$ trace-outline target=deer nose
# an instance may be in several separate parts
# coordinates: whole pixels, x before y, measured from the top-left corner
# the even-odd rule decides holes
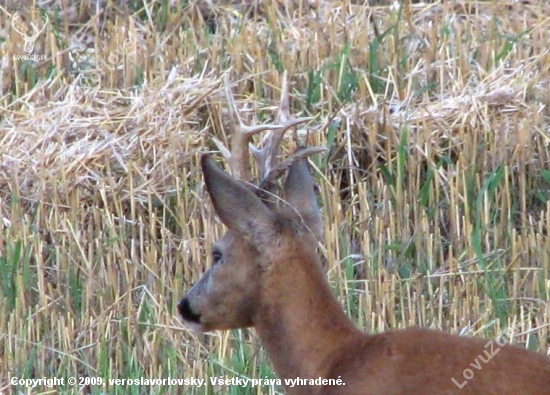
[[[188,298],[183,298],[178,304],[178,309],[181,316],[182,316],[185,321],[192,322],[199,324],[200,322],[201,315],[196,313],[192,311]]]

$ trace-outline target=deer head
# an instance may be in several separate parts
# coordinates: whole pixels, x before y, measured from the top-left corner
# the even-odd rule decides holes
[[[221,170],[209,155],[202,156],[201,163],[206,187],[216,212],[229,230],[212,248],[212,266],[179,304],[178,308],[186,325],[195,331],[207,331],[218,329],[242,328],[254,325],[257,306],[256,302],[262,286],[262,274],[268,271],[276,270],[277,262],[301,249],[300,253],[308,251],[315,257],[318,238],[322,235],[322,223],[315,198],[312,179],[308,169],[305,157],[321,150],[316,148],[298,150],[282,163],[277,164],[277,153],[285,131],[309,118],[291,119],[288,115],[288,87],[285,74],[283,85],[281,105],[277,121],[281,124],[273,125],[245,126],[239,115],[227,81],[225,89],[229,107],[232,134],[232,147],[231,152],[217,140],[216,143],[230,165],[234,177]],[[266,186],[288,168],[288,174],[284,187],[284,199],[268,204],[257,196],[260,189],[249,184],[251,172],[248,167],[248,150],[249,140],[252,135],[265,130],[269,131],[261,149],[252,148],[253,153],[259,165],[259,183]]]
[[[43,20],[42,28],[38,28],[32,21],[29,25],[32,27],[33,33],[30,35],[27,34],[27,27],[22,28],[23,23],[19,12],[16,12],[12,19],[12,25],[13,29],[21,35],[25,43],[24,46],[24,50],[27,55],[29,55],[33,52],[36,40],[39,35],[44,31],[46,27],[49,22],[49,17],[44,13]]]

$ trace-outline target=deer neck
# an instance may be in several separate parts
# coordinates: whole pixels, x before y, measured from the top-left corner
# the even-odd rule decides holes
[[[273,268],[263,274],[259,309],[254,320],[254,325],[279,377],[293,379],[298,378],[317,378],[327,372],[328,362],[333,360],[337,345],[352,339],[360,333],[343,311],[341,306],[334,296],[321,265],[316,257],[296,256],[283,263],[279,262],[283,267]]]

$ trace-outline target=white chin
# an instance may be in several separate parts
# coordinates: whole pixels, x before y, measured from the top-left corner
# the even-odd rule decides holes
[[[185,320],[186,319],[182,319],[185,326],[192,331],[197,332],[205,332],[205,330],[202,324]]]

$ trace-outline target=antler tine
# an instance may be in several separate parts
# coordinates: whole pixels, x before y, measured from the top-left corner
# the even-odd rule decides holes
[[[18,13],[16,13],[12,18],[12,26],[16,32],[17,32],[21,35],[26,35],[26,31],[24,32],[20,31],[17,25],[22,22],[21,15]]]
[[[213,140],[216,145],[228,163],[234,176],[239,179],[247,182],[251,180],[251,175],[249,165],[249,158],[248,147],[250,138],[257,133],[268,130],[277,130],[281,128],[281,125],[273,125],[273,124],[249,126],[244,124],[240,116],[233,96],[231,90],[228,73],[226,73],[224,79],[226,101],[228,102],[229,110],[230,125],[232,136],[231,147],[231,151],[226,148],[222,142],[215,138]]]
[[[287,130],[301,123],[311,120],[313,117],[306,117],[291,119],[289,111],[289,96],[287,71],[285,70],[283,76],[279,109],[276,119],[276,123],[280,125],[279,127],[270,131],[264,138],[261,144],[263,148],[259,149],[251,145],[252,152],[258,164],[260,176],[260,185],[265,185],[267,182],[277,178],[286,168],[279,169],[280,165],[277,164],[277,159],[282,139]]]

